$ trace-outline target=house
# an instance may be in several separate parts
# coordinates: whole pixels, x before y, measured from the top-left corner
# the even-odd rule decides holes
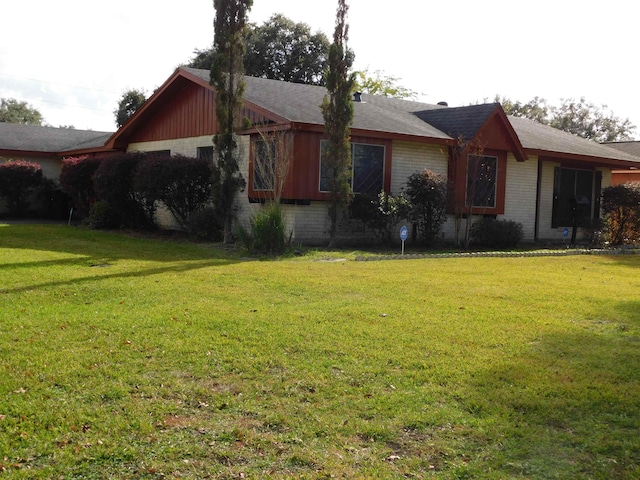
[[[465,202],[469,186],[468,159],[478,159],[487,168],[482,181],[491,193],[475,203],[472,213],[521,222],[526,241],[563,240],[563,228],[572,226],[575,212],[579,213],[580,226],[587,229],[599,215],[600,189],[611,184],[612,169],[627,169],[640,165],[640,157],[605,145],[598,144],[526,119],[507,116],[499,104],[486,104],[452,108],[445,106],[370,95],[359,95],[354,98],[354,119],[351,131],[352,153],[352,188],[355,194],[376,194],[381,190],[396,194],[401,192],[409,176],[426,168],[447,177],[453,188],[453,199],[449,217],[443,228],[444,238],[453,239],[456,234],[456,206]],[[277,132],[292,139],[290,163],[281,194],[286,222],[294,240],[301,243],[324,243],[328,240],[329,222],[327,207],[328,194],[322,159],[324,122],[320,107],[327,90],[322,87],[245,76],[244,116],[250,120],[251,128],[239,134],[242,173],[248,184],[236,201],[239,222],[246,222],[262,201],[273,194],[260,170],[265,136]],[[209,71],[179,67],[131,118],[95,151],[168,151],[174,154],[214,158],[212,138],[216,132],[215,92],[209,81]],[[159,220],[166,225],[171,225],[171,218],[164,212]],[[339,235],[349,236],[355,234],[342,231]]]
[[[573,224],[573,207],[579,211],[580,226],[587,228],[599,214],[599,191],[611,184],[612,169],[627,169],[640,165],[640,157],[563,132],[527,119],[506,116],[499,104],[483,104],[455,108],[371,95],[362,95],[353,101],[355,114],[351,132],[352,152],[352,187],[355,194],[374,194],[382,190],[396,194],[402,190],[409,175],[427,168],[448,178],[454,187],[454,198],[463,202],[467,191],[467,160],[471,145],[481,145],[483,162],[492,166],[492,177],[487,180],[494,193],[473,209],[474,214],[522,222],[526,240],[563,240],[563,229]],[[242,158],[241,169],[248,186],[238,199],[238,217],[244,222],[270,192],[265,190],[259,170],[261,143],[266,132],[290,132],[293,137],[292,160],[281,196],[288,226],[295,240],[304,243],[325,242],[328,237],[327,188],[323,175],[322,150],[324,122],[320,108],[326,90],[320,87],[245,76],[244,116],[251,120],[252,127],[240,135]],[[108,150],[164,151],[191,156],[213,157],[212,135],[216,132],[214,89],[209,85],[209,71],[180,67],[105,145]],[[455,238],[455,223],[453,210],[443,230],[445,238]]]
[[[623,183],[640,181],[640,166],[630,169],[622,170],[612,170],[612,185],[618,185]],[[608,146],[630,154],[636,156],[640,156],[640,141],[623,141],[621,142],[609,142],[604,144]]]
[[[12,160],[23,160],[38,163],[42,168],[43,177],[55,180],[59,179],[62,159],[69,156],[90,155],[98,155],[106,152],[104,145],[113,132],[102,132],[17,124],[0,122],[0,164]],[[0,204],[0,214],[4,207]]]

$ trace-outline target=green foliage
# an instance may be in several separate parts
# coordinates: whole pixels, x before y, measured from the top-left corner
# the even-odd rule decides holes
[[[41,166],[38,163],[21,160],[15,160],[0,164],[0,198],[4,198],[7,204],[9,214],[13,216],[20,216],[26,213],[29,206],[29,196],[42,186],[43,178]]]
[[[296,23],[281,14],[275,14],[261,26],[253,26],[248,31],[246,42],[247,49],[244,59],[244,67],[247,75],[291,82],[318,85],[324,85],[328,58],[329,42],[323,32],[312,33],[310,27],[304,23]]]
[[[377,70],[370,75],[368,68],[364,70],[355,72],[356,76],[354,88],[357,92],[375,95],[379,95],[387,97],[406,99],[411,99],[415,100],[417,97],[417,92],[411,90],[398,84],[399,78],[391,75],[387,75],[381,70]]]
[[[274,202],[268,202],[251,218],[249,231],[241,226],[237,230],[237,234],[240,240],[249,251],[254,253],[269,254],[281,254],[286,250],[287,242],[285,230],[285,224],[281,205]]]
[[[605,238],[611,245],[634,244],[640,243],[640,182],[631,182],[603,188],[601,207],[605,223]]]
[[[119,129],[129,118],[139,109],[146,100],[146,96],[143,90],[131,89],[124,92],[118,104],[118,108],[114,112],[116,124]]]
[[[522,240],[524,235],[522,224],[514,221],[506,220],[499,220],[491,218],[482,218],[472,223],[470,230],[470,234],[471,244],[482,247],[497,248],[515,248]]]
[[[98,200],[91,205],[88,216],[86,220],[87,225],[94,229],[115,229],[120,227],[121,223],[121,216],[118,211],[113,208],[107,200]]]
[[[245,187],[245,182],[239,170],[238,161],[238,147],[236,142],[235,133],[240,127],[241,117],[240,112],[245,85],[242,79],[245,47],[244,39],[247,13],[253,4],[252,0],[213,0],[216,14],[214,22],[214,59],[211,70],[211,83],[216,91],[216,113],[218,125],[218,132],[214,137],[213,142],[218,156],[213,177],[214,204],[224,230],[224,241],[228,243],[232,241],[232,226],[235,215],[234,206],[236,195]]]
[[[446,218],[446,211],[448,194],[447,181],[446,177],[437,174],[427,169],[421,172],[410,175],[407,181],[405,192],[407,197],[411,204],[410,218],[417,223],[420,236],[427,244],[431,244],[437,237]]]
[[[408,218],[411,209],[411,205],[408,199],[402,194],[394,196],[381,191],[378,195],[374,197],[367,195],[355,195],[350,205],[350,217],[363,223],[365,227],[371,229],[375,236],[384,244],[388,246],[393,244],[397,237],[398,232],[397,227],[400,220]]]
[[[192,215],[206,206],[211,201],[212,185],[212,165],[208,160],[176,155],[147,154],[140,161],[136,169],[133,187],[136,193],[136,198],[144,198],[147,204],[161,201],[173,215],[178,223],[184,230],[189,231],[189,222]]]
[[[32,107],[26,102],[20,101],[10,98],[2,98],[0,101],[0,122],[30,125],[43,125],[43,118],[40,112],[36,109]]]
[[[222,241],[222,231],[217,222],[216,210],[208,205],[190,214],[187,223],[186,230],[191,237],[197,240],[204,241]]]
[[[134,183],[138,167],[147,154],[140,152],[133,152],[115,155],[105,159],[100,163],[93,176],[94,188],[98,199],[106,201],[119,218],[119,225],[128,228],[154,228],[155,198],[142,196],[136,189]]]
[[[350,129],[354,114],[354,109],[351,97],[355,83],[355,74],[349,72],[354,60],[354,53],[347,48],[348,34],[348,26],[346,22],[348,7],[345,0],[339,0],[333,39],[329,52],[329,67],[327,75],[327,85],[328,95],[324,97],[321,107],[325,125],[325,133],[327,137],[327,150],[325,156],[330,200],[329,210],[330,224],[329,232],[330,236],[329,246],[334,246],[336,241],[337,226],[340,213],[347,207],[351,197],[350,181],[351,177],[351,160]]]
[[[501,103],[503,108],[508,115],[529,118],[567,132],[598,142],[606,142],[631,140],[637,127],[628,119],[622,119],[614,115],[605,104],[599,107],[582,97],[578,100],[572,99],[562,99],[560,107],[548,106],[545,99],[536,97],[524,104],[518,101],[514,102],[507,98],[496,95],[495,101]]]
[[[296,23],[281,14],[276,14],[259,26],[250,24],[246,28],[246,50],[244,54],[244,70],[247,75],[306,84],[325,85],[325,73],[327,65],[329,42],[326,36],[321,32],[312,33],[310,27],[304,23]],[[211,70],[215,57],[214,48],[208,49],[196,49],[192,58],[186,65],[190,67]]]
[[[88,214],[91,204],[95,201],[96,197],[93,180],[93,176],[101,163],[102,159],[94,157],[82,156],[63,159],[59,181],[62,189],[72,200],[74,209],[82,216]]]

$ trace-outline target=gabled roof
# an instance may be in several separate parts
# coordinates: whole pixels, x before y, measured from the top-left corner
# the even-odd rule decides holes
[[[102,132],[27,125],[0,122],[0,150],[45,153],[60,153],[70,151],[102,147],[112,133]]]
[[[324,87],[245,76],[244,79],[246,87],[244,95],[245,107],[255,106],[268,111],[290,122],[301,124],[324,126],[324,120],[320,107],[328,90]],[[451,137],[431,125],[421,121],[412,113],[418,110],[439,109],[444,107],[435,105],[380,96],[363,94],[361,102],[354,102],[354,118],[352,129],[421,137],[427,137],[432,139],[450,141]],[[206,70],[185,68],[181,69],[208,84],[210,72]]]
[[[423,110],[415,113],[419,118],[437,128],[453,138],[468,141],[474,138],[480,129],[494,112],[500,105],[496,103],[475,105]]]

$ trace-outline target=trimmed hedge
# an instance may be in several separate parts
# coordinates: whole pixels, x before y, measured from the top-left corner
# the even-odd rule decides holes
[[[483,218],[474,222],[471,226],[470,232],[471,244],[477,246],[493,248],[514,248],[521,242],[524,236],[522,224],[514,221],[506,220],[499,220],[491,218]]]

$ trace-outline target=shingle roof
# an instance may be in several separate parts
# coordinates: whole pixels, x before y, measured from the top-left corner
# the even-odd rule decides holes
[[[489,117],[500,105],[496,103],[490,103],[460,107],[432,109],[416,112],[416,115],[422,120],[430,124],[454,138],[460,138],[467,141],[473,139],[478,131],[485,123]]]
[[[246,87],[244,97],[246,101],[263,108],[289,121],[314,125],[325,125],[320,106],[327,91],[324,87],[245,76],[244,78]],[[415,116],[413,112],[434,109],[441,109],[446,107],[376,95],[362,94],[362,102],[354,102],[354,120],[351,128],[380,132],[384,132],[449,140],[450,137],[430,124],[426,123]],[[188,72],[207,82],[211,73],[207,70],[183,68]]]
[[[607,142],[602,144],[608,147],[616,149],[632,155],[640,157],[640,141],[626,141],[622,142]]]
[[[0,122],[0,150],[12,150],[34,152],[43,152],[54,153],[91,148],[102,147],[112,133],[38,126],[16,124]]]
[[[508,117],[524,148],[541,152],[560,153],[610,159],[640,162],[640,158],[612,147],[595,142],[549,126],[541,124],[533,120],[519,117],[510,116]]]

